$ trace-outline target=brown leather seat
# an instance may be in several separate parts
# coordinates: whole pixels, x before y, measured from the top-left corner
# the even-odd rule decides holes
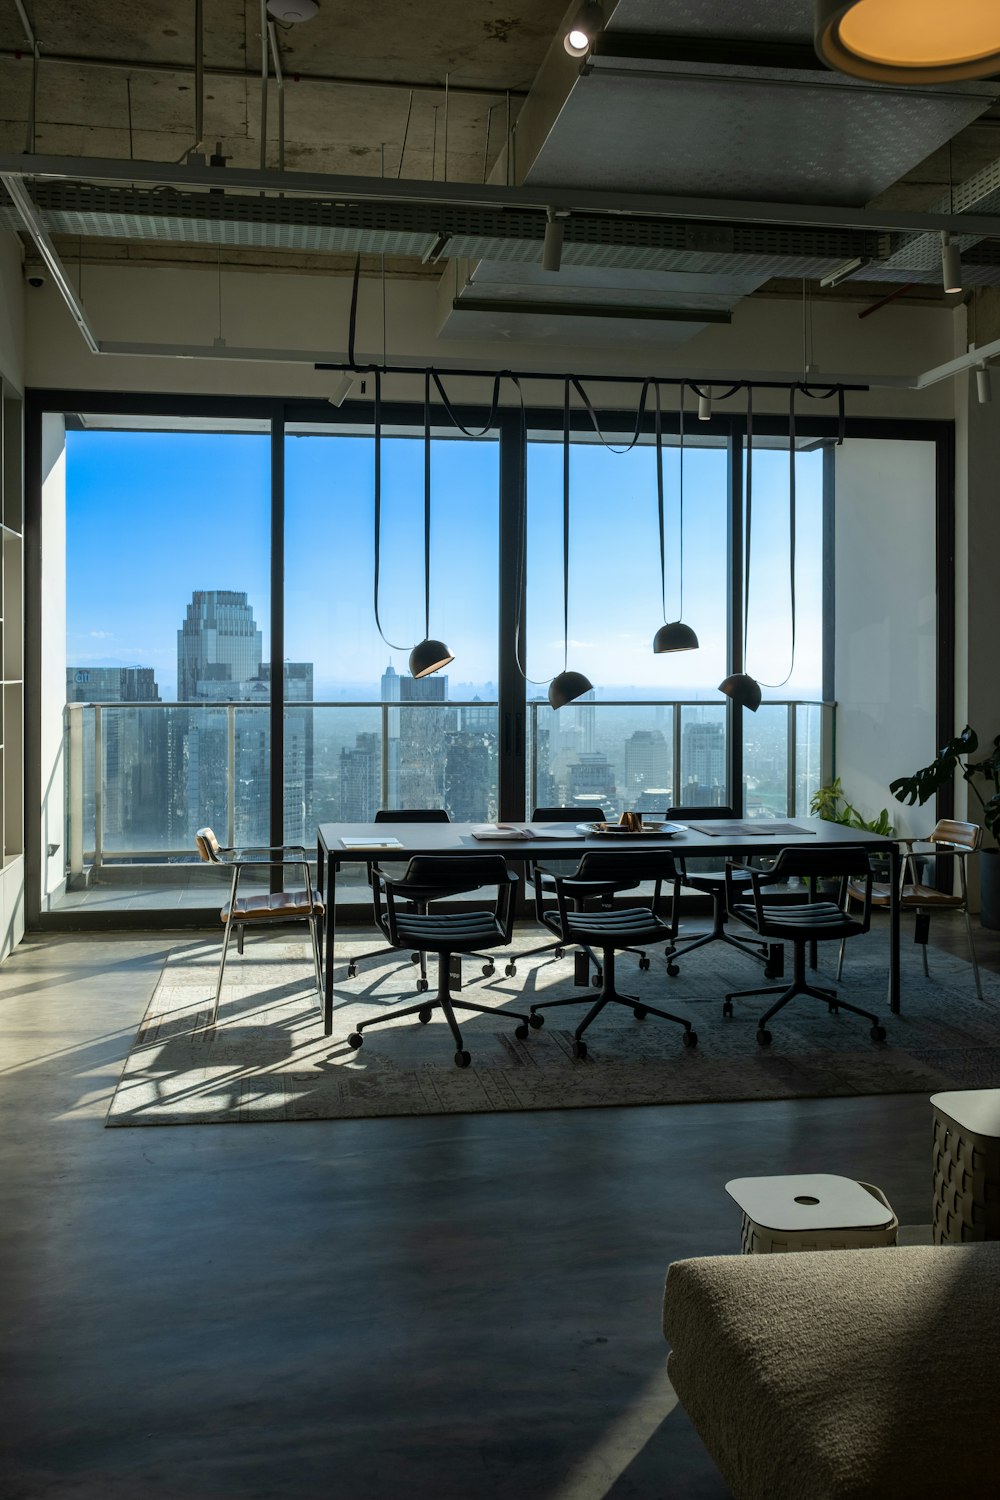
[[[322,917],[326,911],[323,901],[305,890],[238,897],[231,907],[227,902],[220,914],[222,922],[230,921],[230,912],[238,920],[263,920],[281,918],[295,918]]]

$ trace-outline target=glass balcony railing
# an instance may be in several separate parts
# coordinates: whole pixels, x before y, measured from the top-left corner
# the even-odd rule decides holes
[[[270,706],[264,702],[200,702],[190,703],[74,703],[66,706],[67,873],[71,881],[110,864],[167,864],[194,860],[193,832],[207,823],[227,845],[268,843],[270,804]],[[444,807],[455,821],[493,821],[498,815],[499,715],[496,701],[428,701],[407,703],[289,701],[284,708],[284,840],[313,848],[317,822],[370,820],[380,807]],[[729,804],[726,706],[693,701],[653,702],[582,701],[554,713],[545,701],[527,704],[526,805],[578,805],[582,816],[598,806],[611,818],[628,808],[661,814],[667,806]],[[746,816],[783,817],[805,814],[820,779],[821,704],[791,701],[766,704],[744,723],[744,807]]]

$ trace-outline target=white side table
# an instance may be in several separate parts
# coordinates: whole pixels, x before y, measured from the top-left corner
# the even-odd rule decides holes
[[[890,1246],[895,1244],[898,1221],[886,1198],[877,1187],[834,1174],[805,1174],[733,1179],[725,1187],[743,1211],[742,1248],[744,1254]]]
[[[1000,1089],[941,1092],[931,1097],[933,1112],[933,1219],[934,1243],[943,1244],[1000,1239]]]

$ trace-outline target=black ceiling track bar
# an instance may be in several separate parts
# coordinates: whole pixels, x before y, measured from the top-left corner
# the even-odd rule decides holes
[[[397,252],[420,253],[436,235],[448,236],[450,254],[476,253],[472,241],[526,242],[532,249],[543,241],[547,219],[544,211],[455,205],[286,197],[96,185],[64,181],[36,181],[29,189],[51,232],[127,238],[138,226],[147,225],[150,237],[163,240],[187,232],[208,242],[246,243],[240,236],[251,226],[288,230],[327,232],[332,235],[379,234],[397,237]],[[570,257],[574,247],[603,247],[699,254],[813,257],[818,261],[877,260],[889,254],[890,235],[843,228],[670,219],[634,214],[572,213],[564,220],[564,252]],[[360,248],[345,237],[332,248],[345,251]],[[6,193],[0,190],[0,205],[15,211]],[[229,231],[215,237],[207,232],[213,224]]]
[[[343,362],[320,362],[312,367],[318,371],[364,374],[377,370],[383,375],[422,376],[426,374],[445,380],[464,378],[506,379],[511,381],[586,382],[599,385],[624,384],[640,387],[652,382],[663,387],[687,387],[691,389],[725,384],[732,385],[726,397],[734,397],[740,390],[759,389],[795,390],[820,396],[832,395],[837,392],[865,392],[871,388],[866,384],[830,384],[820,379],[810,382],[771,381],[754,379],[728,382],[722,377],[586,374],[529,370],[492,370],[469,368],[443,368],[397,365],[377,365],[353,366]],[[727,408],[720,406],[719,415],[729,414]],[[727,398],[717,395],[715,399],[721,402]]]

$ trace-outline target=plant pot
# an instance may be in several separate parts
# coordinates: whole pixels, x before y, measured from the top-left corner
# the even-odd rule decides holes
[[[979,866],[980,884],[980,922],[983,927],[994,930],[1000,930],[1000,849],[991,848],[980,850]]]

